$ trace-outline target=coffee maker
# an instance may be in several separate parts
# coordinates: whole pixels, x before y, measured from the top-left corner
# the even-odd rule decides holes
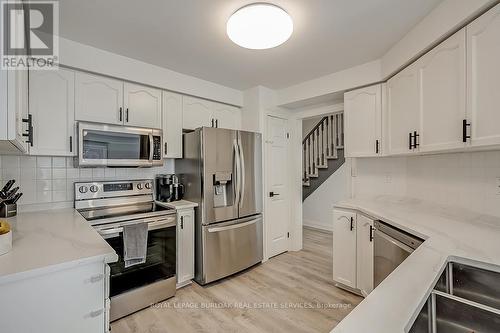
[[[183,198],[184,192],[184,186],[179,180],[179,176],[174,174],[161,174],[156,176],[156,199],[161,202],[170,202],[180,200]]]

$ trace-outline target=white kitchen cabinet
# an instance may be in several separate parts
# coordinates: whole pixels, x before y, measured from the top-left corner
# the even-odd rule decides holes
[[[356,250],[356,234],[357,226],[356,215],[355,213],[343,210],[335,209],[333,216],[333,280],[345,286],[352,288],[356,288],[356,261],[357,257]]]
[[[44,71],[40,70],[31,72],[29,82],[30,89],[29,100],[30,112],[33,120],[33,145],[29,150],[31,155],[72,156],[76,153],[75,145],[74,94],[75,73],[70,70],[60,68],[56,70],[48,70]]]
[[[344,144],[346,157],[362,157],[377,156],[381,154],[382,140],[382,85],[379,84],[344,93],[344,98],[345,140]]]
[[[162,127],[164,144],[163,151],[163,158],[182,158],[182,137],[183,101],[183,96],[172,92],[163,91],[162,114]]]
[[[151,128],[161,128],[161,114],[162,112],[161,107],[162,99],[160,90],[140,85],[124,82],[124,103],[123,107],[125,111],[124,116],[124,125]]]
[[[470,125],[466,130],[471,137],[470,142],[472,146],[477,146],[500,145],[500,66],[499,62],[500,56],[500,5],[497,5],[467,26],[467,84],[468,88],[467,101],[467,121]]]
[[[105,332],[108,326],[106,319],[106,302],[105,287],[108,276],[106,275],[105,264],[100,262],[82,265],[37,276],[20,279],[10,282],[0,284],[0,313],[2,314],[0,322],[0,332],[9,332],[24,333],[35,332],[42,333],[65,332],[80,333],[97,332]]]
[[[356,264],[357,268],[356,281],[356,288],[360,290],[361,294],[366,296],[373,290],[374,284],[374,256],[373,239],[374,231],[373,227],[374,223],[372,219],[360,214],[357,214],[357,259]]]
[[[201,127],[213,127],[213,109],[214,107],[213,102],[193,97],[188,96],[184,96],[183,101],[183,128],[192,130]]]
[[[419,148],[421,152],[440,151],[463,148],[464,144],[462,137],[462,125],[466,112],[466,37],[465,28],[458,32],[431,50],[416,62],[418,77],[420,125],[420,144]]]
[[[413,146],[415,139],[410,140],[410,136],[417,132],[419,128],[420,119],[418,102],[419,102],[418,74],[414,63],[396,75],[387,82],[387,100],[386,104],[388,121],[387,140],[388,154],[405,154],[410,153],[416,149],[410,147],[410,142]]]
[[[241,128],[241,110],[237,107],[219,103],[214,103],[213,113],[213,117],[215,121],[215,127],[221,128],[232,129],[237,130]]]
[[[177,210],[177,278],[177,286],[180,287],[189,283],[194,277],[194,216],[194,208]]]
[[[75,116],[76,120],[122,125],[124,120],[123,99],[123,82],[121,81],[100,76],[77,72],[75,81]]]

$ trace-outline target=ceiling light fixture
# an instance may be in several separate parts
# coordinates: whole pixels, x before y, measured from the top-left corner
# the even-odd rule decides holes
[[[282,44],[289,39],[293,31],[293,22],[289,14],[281,8],[275,5],[267,3],[255,3],[243,7],[236,11],[229,19],[227,23],[227,35],[234,43],[242,47],[250,49],[267,49],[275,47]]]

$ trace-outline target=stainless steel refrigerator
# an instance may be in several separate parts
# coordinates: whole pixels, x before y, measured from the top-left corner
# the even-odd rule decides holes
[[[258,133],[204,127],[183,135],[183,159],[176,161],[176,172],[183,174],[183,180],[185,187],[185,199],[199,204],[196,212],[195,233],[195,280],[201,284],[206,284],[238,272],[261,262],[263,257],[262,214],[262,135]]]

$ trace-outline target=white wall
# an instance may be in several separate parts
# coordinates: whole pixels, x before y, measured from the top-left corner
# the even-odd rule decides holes
[[[161,67],[123,56],[86,45],[70,40],[64,38],[60,38],[60,63],[66,66],[115,77],[181,93],[195,96],[237,106],[243,106],[243,94],[241,91],[180,73]]]
[[[73,158],[65,157],[50,157],[18,156],[1,155],[0,160],[0,185],[2,186],[10,179],[16,179],[16,186],[20,186],[19,192],[24,193],[18,204],[21,211],[73,206],[74,194],[74,182],[83,181],[110,180],[153,179],[157,173],[174,173],[174,160],[165,160],[164,166],[149,168],[79,168],[73,166]]]
[[[312,118],[304,119],[302,122],[302,138],[304,139],[307,134],[316,126],[323,117],[325,115],[320,115],[322,116],[317,116]]]
[[[457,206],[490,215],[500,217],[500,199],[498,178],[500,178],[500,151],[492,151],[490,152],[471,152],[421,156],[357,159],[357,177],[353,177],[353,186],[354,196],[366,196],[381,194],[402,195],[446,205]]]
[[[303,222],[304,226],[308,226],[325,230],[332,230],[332,211],[333,205],[339,201],[347,199],[351,197],[351,172],[350,159],[346,159],[346,162],[306,199],[303,203]]]

